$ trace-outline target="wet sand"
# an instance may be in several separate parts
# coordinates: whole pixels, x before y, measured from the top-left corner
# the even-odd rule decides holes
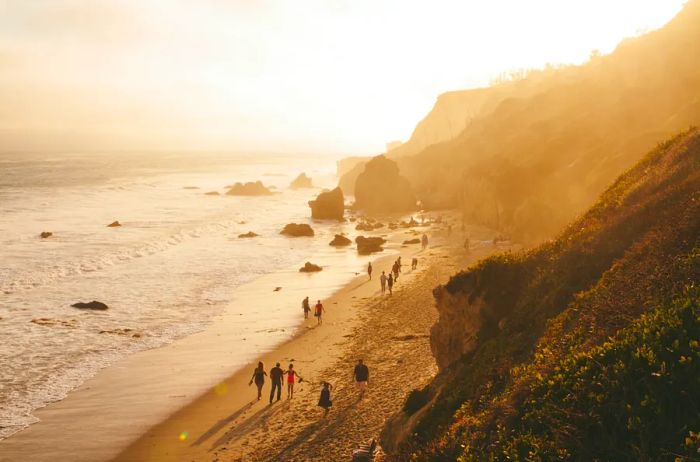
[[[248,386],[255,362],[151,429],[118,456],[114,461],[316,461],[349,460],[352,449],[362,442],[377,436],[387,418],[400,409],[409,390],[423,387],[438,370],[429,347],[429,330],[437,318],[431,289],[468,263],[493,252],[493,247],[483,242],[469,253],[465,252],[456,240],[449,243],[443,230],[426,251],[419,251],[417,246],[402,248],[403,271],[392,296],[381,295],[377,278],[383,268],[388,270],[395,257],[383,258],[376,262],[374,281],[368,282],[366,276],[358,278],[328,300],[324,324],[317,327],[314,318],[307,321],[307,331],[259,358],[268,370],[278,361],[285,368],[291,360],[305,381],[297,385],[293,399],[288,399],[284,389],[281,401],[268,404],[270,385],[266,380],[261,401],[257,401],[255,386]],[[357,358],[363,358],[370,368],[370,386],[364,399],[360,400],[351,376]],[[321,380],[333,383],[333,408],[325,419],[322,409],[317,406]],[[419,268],[413,272],[409,262],[415,254],[420,260]],[[481,239],[488,239],[487,231],[481,230]]]

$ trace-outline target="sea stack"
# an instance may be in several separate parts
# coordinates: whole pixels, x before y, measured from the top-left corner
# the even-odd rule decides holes
[[[344,198],[342,190],[338,187],[337,187],[331,191],[325,191],[318,195],[316,199],[308,202],[312,213],[312,218],[317,219],[328,219],[343,220],[344,216]]]

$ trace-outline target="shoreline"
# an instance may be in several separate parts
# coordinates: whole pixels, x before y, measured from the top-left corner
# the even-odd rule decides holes
[[[437,318],[432,299],[432,288],[469,263],[493,252],[494,247],[484,246],[470,253],[459,251],[459,241],[451,243],[444,236],[424,251],[416,247],[400,248],[404,269],[393,296],[381,296],[376,276],[391,264],[394,256],[379,257],[374,265],[376,273],[371,285],[363,276],[358,278],[327,300],[331,307],[322,327],[309,329],[252,361],[248,366],[149,430],[112,460],[116,462],[146,460],[163,462],[185,460],[191,461],[326,460],[347,460],[353,447],[378,433],[386,418],[400,409],[409,389],[422,387],[438,370],[429,347],[429,330]],[[264,384],[261,401],[257,401],[255,387],[248,387],[251,373],[259,359],[268,371],[278,361],[284,369],[291,360],[305,381],[296,385],[294,399],[287,399],[284,389],[281,401],[268,405],[270,387],[269,380]],[[368,398],[359,402],[351,378],[354,362],[358,355],[366,358],[371,371],[380,370],[380,378],[371,380]],[[327,419],[322,418],[322,411],[316,405],[320,381],[330,381],[334,387],[333,397],[334,405]],[[410,271],[410,258],[417,254],[420,259],[418,271]]]
[[[367,276],[362,274],[346,283],[337,281],[344,277],[331,271],[308,275],[299,275],[295,268],[265,275],[234,290],[240,295],[222,314],[217,315],[205,330],[179,339],[165,346],[136,353],[121,360],[100,371],[64,398],[34,412],[40,421],[0,442],[0,460],[40,460],[72,454],[72,460],[108,460],[130,443],[137,439],[155,423],[165,420],[173,413],[195,401],[235,371],[246,370],[249,361],[258,357],[261,352],[252,339],[246,346],[247,360],[236,363],[226,363],[226,338],[236,337],[236,303],[258,302],[262,305],[271,300],[285,305],[291,302],[295,312],[302,297],[299,290],[292,290],[294,279],[304,281],[311,277],[313,289],[299,289],[310,293],[326,291],[335,294],[324,303],[329,312],[333,310],[333,298],[361,282]],[[275,351],[305,334],[309,329],[295,322],[302,316],[299,308],[299,316],[292,315],[295,321],[291,338],[285,332],[290,326],[265,326],[261,334],[268,342],[271,335],[280,337],[279,341],[268,347],[263,347],[262,352]],[[353,249],[345,249],[340,253],[347,256],[351,266],[361,261],[371,261],[377,270],[384,260],[391,262],[396,255],[396,249],[390,246],[381,254],[358,259]],[[389,233],[390,242],[400,243],[406,230],[400,229]],[[271,288],[276,286],[281,278],[287,286],[280,293],[271,294]],[[85,428],[91,429],[91,438],[84,438]],[[341,322],[350,323],[354,321],[348,318]],[[379,232],[368,235],[384,234]]]

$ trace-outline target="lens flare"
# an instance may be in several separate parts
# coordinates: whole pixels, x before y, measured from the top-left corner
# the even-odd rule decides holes
[[[189,435],[187,431],[184,431],[180,433],[178,439],[179,437],[179,440],[184,442],[185,441],[187,440]]]

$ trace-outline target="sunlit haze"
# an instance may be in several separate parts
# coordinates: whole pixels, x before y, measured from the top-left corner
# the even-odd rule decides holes
[[[684,0],[572,0],[415,2],[395,1],[202,1],[0,0],[0,150],[195,149],[317,152],[322,153],[374,153],[382,151],[387,140],[407,140],[417,121],[428,112],[441,92],[485,85],[504,70],[542,67],[547,63],[581,63],[596,49],[609,53],[623,39],[662,25],[681,9]]]

